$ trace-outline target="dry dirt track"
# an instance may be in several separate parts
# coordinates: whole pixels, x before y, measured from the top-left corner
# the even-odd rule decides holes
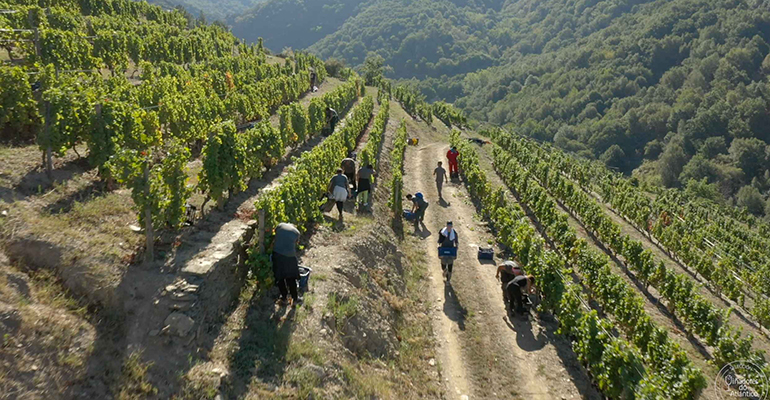
[[[420,136],[420,145],[407,149],[404,181],[406,193],[422,192],[430,203],[423,226],[409,229],[415,240],[422,240],[427,255],[431,277],[427,285],[433,292],[435,303],[433,310],[434,330],[437,337],[439,357],[448,399],[458,399],[465,394],[471,398],[505,398],[544,399],[599,398],[564,338],[555,336],[555,323],[542,324],[533,317],[528,320],[507,317],[499,282],[495,277],[495,263],[481,264],[476,257],[478,245],[486,246],[493,237],[475,215],[476,211],[461,183],[445,184],[443,192],[446,201],[439,200],[432,173],[437,161],[446,161],[444,156],[448,148],[447,137],[427,130],[409,129],[410,136]],[[451,284],[444,283],[436,250],[438,232],[448,220],[452,220],[459,235],[460,245]]]

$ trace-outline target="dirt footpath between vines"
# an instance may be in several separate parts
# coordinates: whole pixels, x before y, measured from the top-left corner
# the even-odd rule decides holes
[[[407,149],[404,181],[406,193],[422,192],[430,204],[425,216],[424,226],[408,230],[412,235],[411,240],[420,241],[427,254],[429,276],[428,289],[432,291],[435,303],[431,315],[438,344],[439,360],[448,397],[452,399],[477,398],[567,399],[580,398],[600,398],[576,358],[567,340],[555,334],[556,326],[555,322],[539,321],[533,316],[528,320],[520,318],[509,319],[503,300],[499,281],[495,277],[495,265],[503,259],[481,264],[477,257],[478,246],[489,247],[494,238],[477,214],[466,189],[458,182],[443,185],[444,202],[439,200],[432,173],[438,160],[443,162],[446,169],[445,153],[448,149],[448,135],[425,129],[409,120],[408,131],[410,137],[420,137],[420,145]],[[437,235],[448,219],[452,220],[459,236],[460,245],[451,283],[444,283],[436,250]]]

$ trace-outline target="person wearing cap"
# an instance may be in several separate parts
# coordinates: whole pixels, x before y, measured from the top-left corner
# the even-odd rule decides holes
[[[429,204],[424,198],[423,193],[417,192],[414,196],[410,194],[407,194],[406,198],[412,202],[412,209],[411,211],[415,216],[414,222],[416,226],[423,221],[425,212]]]
[[[352,187],[353,190],[352,195],[355,196],[357,191],[356,178],[356,160],[355,162],[356,154],[351,152],[348,158],[343,159],[341,163],[341,167],[344,173]]]
[[[446,226],[439,231],[438,243],[440,248],[457,248],[459,244],[458,236],[456,230],[453,229],[453,221],[447,221]],[[451,278],[454,258],[450,257],[441,257],[441,265],[442,271],[448,282]]]
[[[507,260],[498,266],[496,277],[500,279],[502,283],[504,289],[508,283],[517,276],[523,275],[523,271],[521,265],[517,261],[511,260]]]
[[[454,145],[447,153],[446,156],[449,162],[449,170],[450,176],[454,178],[454,177],[458,176],[459,169],[458,166],[458,159],[459,153]]]

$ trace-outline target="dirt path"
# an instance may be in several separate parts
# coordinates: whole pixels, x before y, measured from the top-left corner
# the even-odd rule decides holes
[[[534,319],[508,318],[499,282],[495,278],[495,263],[481,264],[476,258],[477,246],[492,243],[493,237],[478,219],[465,189],[459,184],[445,184],[443,192],[446,202],[439,201],[432,174],[436,162],[443,159],[448,147],[445,137],[427,131],[415,132],[409,125],[410,136],[420,136],[420,147],[409,147],[406,154],[405,192],[422,191],[431,205],[426,212],[425,225],[415,230],[413,235],[424,243],[430,273],[429,286],[436,300],[433,316],[439,347],[439,352],[448,398],[457,399],[466,394],[470,398],[510,398],[541,399],[600,398],[577,361],[567,341],[555,335],[555,324],[542,323]],[[444,283],[436,250],[437,233],[451,219],[459,234],[460,246],[451,283]]]

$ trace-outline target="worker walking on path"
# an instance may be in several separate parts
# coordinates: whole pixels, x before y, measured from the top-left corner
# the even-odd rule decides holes
[[[442,162],[439,161],[436,168],[433,173],[435,177],[438,194],[440,199],[443,199],[442,193],[443,183],[448,181],[447,172],[442,166]]]
[[[300,277],[299,270],[299,266],[296,251],[297,243],[300,236],[300,233],[294,225],[289,223],[279,223],[275,230],[275,235],[272,247],[272,265],[275,282],[279,290],[280,294],[279,302],[286,305],[288,294],[291,293],[293,305],[300,301],[297,289],[297,281]]]
[[[352,196],[355,196],[357,191],[356,178],[356,163],[355,159],[356,157],[355,153],[351,153],[348,157],[342,160],[341,165],[343,172],[352,186],[353,191]]]
[[[327,190],[335,201],[339,214],[340,221],[343,221],[343,210],[344,202],[351,196],[348,179],[344,174],[342,169],[337,169],[336,174],[331,179]]]
[[[360,196],[360,203],[365,207],[369,207],[369,198],[371,187],[371,180],[376,174],[371,164],[369,164],[360,168],[357,174],[358,176],[358,183],[356,196]]]
[[[439,249],[453,248],[457,248],[459,244],[458,236],[456,230],[453,229],[453,221],[447,221],[446,225],[439,233],[438,241]],[[440,259],[443,276],[446,277],[447,282],[449,282],[451,278],[454,258],[456,258],[456,251],[454,256],[442,256],[440,249]]]
[[[458,159],[459,153],[456,148],[457,147],[453,147],[448,151],[446,156],[449,162],[449,169],[450,177],[457,178],[459,175]]]

